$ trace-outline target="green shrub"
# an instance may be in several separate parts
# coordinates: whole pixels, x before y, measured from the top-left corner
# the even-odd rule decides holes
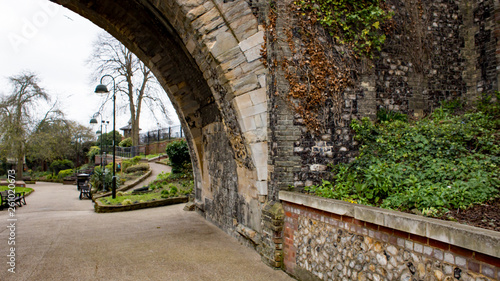
[[[130,167],[139,164],[141,159],[142,159],[141,156],[136,156],[131,159],[127,160],[123,160],[121,164],[121,171],[127,172],[128,174],[127,169]]]
[[[170,183],[167,187],[166,189],[162,190],[161,195],[162,193],[161,197],[164,198],[175,197],[179,195],[179,191],[177,187],[174,184]]]
[[[190,159],[189,150],[187,144],[185,140],[180,140],[178,141],[174,141],[166,145],[166,152],[169,158],[170,162],[172,166],[172,173],[179,173],[183,167],[185,163],[190,163]]]
[[[127,168],[126,173],[132,173],[140,171],[148,171],[149,169],[149,164],[145,163],[141,163],[139,164],[138,164],[131,166]]]
[[[178,193],[178,189],[175,185],[171,184],[170,186],[169,184],[170,194],[174,195]]]
[[[473,112],[458,116],[451,115],[451,110],[440,107],[430,117],[409,123],[398,120],[374,124],[367,119],[353,121],[352,127],[356,133],[356,139],[363,143],[358,156],[352,163],[335,165],[332,172],[333,181],[325,181],[320,185],[307,188],[319,196],[334,198],[364,204],[405,211],[416,209],[430,215],[444,212],[448,209],[465,209],[473,205],[487,201],[498,196],[500,188],[500,179],[498,171],[500,164],[500,140],[498,136],[500,121],[492,115],[481,112]]]
[[[123,147],[131,147],[132,145],[132,140],[129,136],[129,138],[126,138],[121,141],[118,145],[118,146]]]
[[[99,155],[101,151],[99,147],[97,146],[91,146],[88,152],[87,151],[87,156],[92,163],[96,162],[95,161],[95,156]]]
[[[121,164],[121,169],[122,171],[126,171],[129,166],[130,168],[133,164],[132,161],[128,160],[123,160]]]
[[[65,169],[67,170],[63,170],[59,171],[58,175],[57,176],[58,179],[63,179],[67,177],[69,177],[73,175],[74,175],[74,170],[72,169]]]
[[[134,165],[139,164],[143,157],[139,156],[136,156],[131,159],[131,160]]]
[[[50,168],[52,172],[56,175],[60,172],[58,171],[69,169],[73,169],[74,167],[74,163],[71,161],[67,159],[63,159],[65,160],[56,160],[51,163]]]

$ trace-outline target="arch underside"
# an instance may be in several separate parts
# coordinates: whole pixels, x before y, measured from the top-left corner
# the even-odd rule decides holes
[[[238,223],[257,230],[260,230],[260,207],[257,197],[267,194],[267,122],[262,108],[267,108],[265,88],[260,78],[265,75],[265,69],[255,56],[249,57],[248,46],[242,43],[249,42],[246,38],[259,33],[256,20],[246,2],[241,0],[225,4],[221,1],[162,1],[132,0],[123,1],[51,0],[68,8],[93,22],[113,35],[139,57],[153,71],[172,101],[184,129],[190,149],[195,177],[195,194],[197,207],[207,218],[230,232]],[[243,32],[231,27],[231,17],[248,22],[252,15],[255,27],[248,25]]]

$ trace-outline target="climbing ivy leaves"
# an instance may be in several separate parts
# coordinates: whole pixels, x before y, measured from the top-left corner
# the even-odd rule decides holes
[[[385,2],[378,0],[366,0],[362,1],[356,0],[300,0],[295,2],[295,5],[301,10],[303,15],[311,13],[313,16],[312,21],[318,21],[330,34],[339,44],[349,44],[357,56],[366,56],[372,58],[374,49],[380,51],[386,39],[384,32],[382,32],[382,26],[391,19],[393,13],[388,11],[384,7]]]

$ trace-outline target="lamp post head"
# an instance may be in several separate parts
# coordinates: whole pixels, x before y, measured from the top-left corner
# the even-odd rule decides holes
[[[95,92],[96,93],[107,93],[109,92],[106,86],[107,85],[100,84],[96,87]]]
[[[90,124],[97,124],[98,123],[96,118],[92,118],[90,121]]]

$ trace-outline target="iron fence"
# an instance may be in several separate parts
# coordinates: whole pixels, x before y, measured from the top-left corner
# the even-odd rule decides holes
[[[139,136],[139,140],[140,144],[147,144],[160,141],[173,139],[178,138],[183,138],[184,134],[180,125],[177,125],[179,126],[175,126],[166,128],[161,128],[156,130],[152,130],[141,134]]]
[[[143,154],[147,154],[152,149],[148,147],[151,144],[173,139],[179,138],[183,138],[184,134],[181,125],[171,127],[148,131],[139,135],[139,145],[131,147],[122,147],[116,146],[116,156],[130,158]],[[111,156],[113,152],[113,147],[109,145],[103,147],[103,151],[109,156]]]

